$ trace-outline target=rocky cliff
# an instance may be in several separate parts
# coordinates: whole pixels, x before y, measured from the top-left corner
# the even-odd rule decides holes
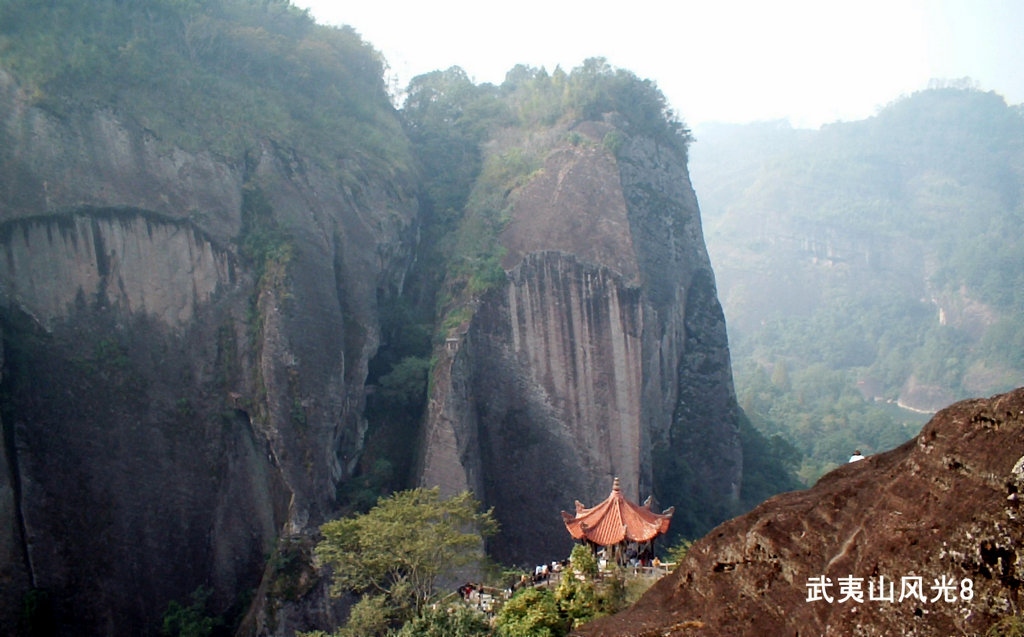
[[[264,575],[266,560],[291,533],[306,532],[335,512],[336,491],[349,475],[363,445],[363,380],[377,341],[377,288],[399,287],[411,253],[409,237],[416,207],[409,181],[374,176],[351,161],[355,182],[346,183],[299,152],[269,141],[234,159],[206,152],[187,152],[154,136],[132,119],[102,108],[78,110],[63,118],[36,107],[10,76],[0,72],[0,325],[3,331],[3,444],[0,510],[3,514],[0,623],[14,628],[28,598],[46,599],[58,632],[143,635],[156,629],[169,600],[185,602],[201,584],[213,591],[210,613],[237,617]]]
[[[686,558],[672,575],[661,580],[629,611],[584,627],[579,635],[894,635],[981,635],[1002,618],[1020,612],[1022,534],[1020,496],[1024,481],[1024,388],[986,400],[966,400],[940,411],[913,440],[894,450],[843,466],[822,478],[811,490],[778,495],[745,515],[725,523],[694,544]]]
[[[5,69],[0,69],[0,412],[0,625],[28,633],[136,635],[157,633],[173,601],[245,635],[283,635],[341,624],[345,603],[332,604],[311,554],[319,525],[414,481],[455,491],[470,488],[495,511],[505,530],[491,552],[505,562],[565,557],[568,542],[558,511],[604,495],[614,475],[631,498],[650,493],[666,505],[688,503],[705,514],[700,521],[681,519],[677,529],[723,518],[734,504],[743,474],[724,325],[686,166],[688,134],[651,83],[593,60],[571,75],[518,68],[506,89],[474,85],[458,70],[416,80],[401,114],[387,100],[380,56],[349,29],[321,27],[285,0],[266,2],[93,4],[64,0],[48,4],[8,3],[0,10]],[[426,421],[420,429],[433,331],[438,338]]]
[[[505,281],[470,301],[473,317],[452,330],[439,354],[425,428],[420,483],[453,491],[470,488],[494,507],[503,532],[489,549],[507,563],[564,557],[570,542],[557,514],[577,500],[599,501],[616,475],[631,498],[654,494],[665,506],[686,502],[702,507],[735,503],[741,478],[741,461],[725,329],[703,240],[696,200],[686,172],[686,156],[642,135],[629,136],[607,120],[580,123],[547,153],[542,166],[515,194],[499,240],[504,251]],[[603,141],[614,137],[624,141],[614,152]]]

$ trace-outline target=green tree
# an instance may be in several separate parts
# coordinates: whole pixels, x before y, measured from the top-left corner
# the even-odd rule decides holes
[[[423,179],[427,205],[444,218],[460,215],[481,166],[482,158],[480,147],[488,133],[488,129],[497,122],[507,120],[507,110],[497,98],[497,90],[491,85],[476,86],[460,67],[452,67],[444,71],[436,71],[415,77],[409,84],[402,112],[408,135],[422,164]]]
[[[685,156],[692,137],[691,132],[669,107],[666,99],[653,81],[646,79],[641,79],[631,72],[611,67],[603,57],[586,59],[581,66],[574,69],[569,77],[569,100],[571,108],[580,119],[588,120],[600,119],[605,113],[614,112],[622,116],[627,133],[651,136],[660,142],[671,146]]]
[[[578,543],[571,552],[569,571],[564,574],[556,589],[555,596],[558,609],[567,622],[570,628],[574,628],[602,614],[602,600],[592,579],[598,575],[598,564],[593,552],[589,546]]]
[[[579,626],[596,618],[618,612],[627,602],[626,584],[621,573],[598,581],[598,563],[591,548],[581,544],[574,547],[570,557],[571,566],[563,573],[556,590],[530,588],[522,591],[502,607],[495,621],[495,634],[501,637],[528,637],[541,636],[558,637]]]
[[[588,577],[579,578],[570,573],[566,573],[561,579],[555,593],[555,598],[558,609],[570,628],[575,628],[588,621],[600,615],[600,604],[598,592],[592,579]]]
[[[680,538],[676,543],[666,549],[666,558],[669,563],[679,564],[684,560],[693,543],[692,540],[684,538]]]
[[[381,394],[381,398],[398,409],[409,410],[422,404],[427,386],[427,375],[432,362],[426,357],[409,356],[404,358],[395,365],[390,372],[379,379],[379,390]]]
[[[598,573],[598,564],[593,552],[588,545],[578,544],[573,547],[570,556],[571,569],[576,572],[587,577],[595,577]]]
[[[483,637],[491,634],[491,629],[487,618],[482,612],[468,607],[460,603],[425,608],[423,613],[406,624],[396,633],[394,637]]]
[[[192,592],[191,597],[192,603],[186,606],[176,601],[171,601],[164,614],[161,629],[161,634],[171,637],[206,637],[212,634],[215,628],[224,624],[222,617],[211,617],[206,615],[207,604],[212,594],[212,590],[206,587],[200,586]]]
[[[396,614],[394,609],[390,607],[387,596],[380,594],[366,594],[352,607],[347,625],[336,632],[336,637],[361,637],[386,634]]]
[[[521,591],[503,605],[495,620],[495,632],[498,637],[560,637],[567,633],[568,623],[560,612],[553,593],[549,589],[528,588]]]
[[[439,577],[479,562],[482,557],[482,540],[498,530],[491,511],[479,513],[479,504],[468,491],[448,499],[442,499],[439,490],[419,488],[395,493],[380,500],[369,512],[329,522],[321,526],[323,540],[316,546],[316,554],[332,571],[331,594],[338,595],[353,592],[362,596],[360,613],[353,612],[348,628],[361,631],[362,635],[380,635],[385,627],[401,625],[420,615],[427,604],[435,599],[435,585]]]

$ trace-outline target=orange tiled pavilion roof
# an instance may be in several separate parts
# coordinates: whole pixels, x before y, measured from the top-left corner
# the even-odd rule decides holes
[[[619,479],[615,477],[610,495],[603,502],[589,509],[576,500],[576,514],[572,515],[563,511],[562,516],[568,531],[577,540],[585,539],[602,546],[611,546],[625,541],[646,542],[668,531],[674,506],[661,514],[651,512],[650,498],[641,506],[627,500],[621,493]]]

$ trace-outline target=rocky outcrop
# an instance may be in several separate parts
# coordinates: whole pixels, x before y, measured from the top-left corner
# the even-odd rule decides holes
[[[296,535],[307,533],[336,511],[335,500],[363,446],[363,383],[378,340],[377,289],[399,288],[408,265],[415,205],[411,184],[395,173],[375,174],[353,159],[344,166],[345,178],[291,149],[265,140],[237,159],[183,151],[157,138],[127,117],[103,110],[78,109],[60,119],[32,105],[8,76],[0,72],[0,322],[3,335],[3,452],[0,461],[0,598],[0,625],[17,626],[26,600],[46,600],[59,633],[152,634],[170,600],[184,602],[200,585],[213,589],[209,613],[238,617],[262,579],[280,574],[264,564]],[[262,622],[264,633],[301,628]],[[301,587],[282,596],[296,602]],[[272,583],[259,590],[283,591]]]
[[[32,317],[46,330],[75,314],[76,302],[122,308],[126,314],[148,316],[171,329],[180,329],[195,320],[198,308],[209,304],[217,292],[234,284],[236,263],[229,253],[215,246],[208,236],[189,224],[149,216],[146,212],[131,210],[91,209],[82,207],[72,214],[28,218],[9,221],[3,225],[5,235],[0,246],[0,290],[6,306],[15,306]]]
[[[1019,612],[1022,583],[1020,557],[1024,549],[1020,497],[1024,482],[1024,388],[986,400],[966,400],[940,411],[913,440],[894,450],[841,467],[823,477],[812,489],[775,496],[749,513],[719,526],[696,543],[674,573],[660,581],[630,610],[581,628],[579,635],[651,636],[656,635],[912,635],[983,634],[1000,618]]]
[[[681,137],[660,141],[615,125],[616,117],[543,132],[493,131],[485,155],[533,134],[545,148],[544,168],[534,173],[530,152],[507,164],[486,164],[478,184],[493,217],[471,232],[464,261],[447,263],[447,247],[424,246],[419,272],[413,268],[420,212],[436,220],[450,213],[418,207],[409,139],[378,143],[401,130],[381,85],[359,85],[376,92],[351,101],[358,118],[312,124],[292,120],[267,139],[260,133],[184,127],[178,139],[160,138],[130,98],[106,108],[75,94],[27,95],[0,70],[0,333],[2,337],[0,499],[0,625],[45,621],[59,634],[151,634],[171,601],[186,603],[209,588],[208,614],[240,619],[239,634],[280,635],[337,624],[345,609],[330,603],[312,562],[315,528],[352,499],[346,482],[378,458],[365,458],[367,373],[382,338],[378,301],[404,301],[406,273],[420,282],[416,303],[432,306],[435,273],[423,271],[444,262],[462,277],[479,262],[504,265],[504,280],[491,288],[444,289],[437,298],[463,304],[445,319],[464,319],[438,348],[416,474],[422,484],[473,490],[495,511],[505,533],[489,548],[504,562],[565,557],[569,541],[557,514],[575,498],[596,502],[616,475],[630,499],[651,493],[664,504],[686,504],[719,517],[735,501],[742,465],[725,332],[686,166],[685,137],[676,126],[638,128]],[[381,388],[397,346],[374,361]],[[514,193],[486,189],[503,180],[505,167],[516,173]],[[317,148],[316,125],[339,131],[354,128]],[[196,150],[222,135],[233,138],[222,153]],[[359,73],[372,72],[377,57],[368,53]],[[403,395],[419,400],[413,378]],[[271,120],[290,116],[269,108]],[[399,446],[413,442],[403,428]]]
[[[425,429],[420,483],[451,491],[473,488],[494,511],[504,532],[489,547],[497,559],[512,563],[564,557],[571,543],[558,514],[575,500],[599,501],[616,475],[626,495],[635,499],[652,493],[664,504],[710,506],[734,503],[741,478],[741,463],[725,329],[701,232],[696,200],[686,172],[685,158],[645,137],[627,138],[609,122],[587,122],[573,129],[577,141],[556,146],[530,181],[513,195],[511,217],[500,238],[505,254],[506,282],[472,301],[472,318],[451,333],[435,369]],[[602,141],[613,133],[626,140],[613,154]]]

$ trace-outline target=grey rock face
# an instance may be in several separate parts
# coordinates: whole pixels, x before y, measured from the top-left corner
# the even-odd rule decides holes
[[[329,625],[338,618],[309,566],[312,530],[332,514],[364,448],[367,363],[379,345],[378,295],[399,293],[410,264],[416,224],[412,181],[347,160],[327,170],[297,152],[266,141],[234,159],[177,150],[115,113],[82,111],[62,120],[32,106],[0,71],[0,332],[3,338],[0,489],[0,625],[15,625],[26,596],[46,595],[58,631],[118,635],[153,633],[169,601],[186,602],[199,585],[212,587],[210,612],[238,617],[249,605],[243,593],[256,590],[243,631],[282,635]],[[643,138],[627,139],[615,157],[600,142],[612,126],[592,121],[577,128],[588,142],[556,148],[540,173],[518,192],[505,234],[507,282],[472,300],[475,315],[440,348],[419,453],[418,481],[452,492],[470,488],[496,510],[505,532],[489,548],[505,562],[564,557],[570,544],[557,512],[604,497],[614,475],[632,499],[652,493],[664,504],[699,506],[734,498],[741,467],[725,333],[684,158]]]
[[[631,499],[653,493],[665,505],[698,506],[735,501],[741,478],[741,456],[725,329],[700,228],[699,213],[683,158],[643,138],[629,140],[616,157],[597,143],[551,151],[541,172],[515,195],[511,219],[503,234],[507,282],[476,300],[473,318],[464,330],[454,332],[437,368],[426,426],[420,483],[449,490],[474,489],[494,509],[504,532],[489,547],[498,559],[516,563],[564,557],[571,543],[558,511],[572,508],[573,499],[594,503],[604,497],[615,475]],[[578,128],[596,142],[612,128],[593,121]]]
[[[211,612],[237,616],[247,604],[240,594],[257,588],[280,537],[308,532],[334,512],[336,491],[349,475],[363,444],[363,388],[368,360],[377,346],[377,288],[399,286],[408,264],[408,234],[416,207],[410,185],[366,173],[353,161],[346,180],[306,162],[300,154],[266,143],[238,161],[170,148],[134,124],[107,112],[85,112],[61,120],[31,106],[6,74],[0,75],[0,312],[5,362],[0,504],[6,525],[0,530],[0,594],[0,625],[15,626],[26,595],[36,588],[50,600],[58,630],[110,635],[154,633],[169,600],[185,602],[199,585],[212,587]],[[277,245],[239,249],[252,234],[255,203],[280,238]]]
[[[54,321],[65,320],[74,314],[78,295],[102,305],[123,308],[126,313],[149,316],[170,329],[180,329],[195,320],[198,307],[209,304],[219,289],[233,286],[237,266],[229,253],[217,247],[192,225],[148,217],[136,211],[120,211],[80,209],[78,214],[7,221],[4,240],[0,246],[0,291],[7,305],[13,305],[32,316],[45,328],[51,328]]]

